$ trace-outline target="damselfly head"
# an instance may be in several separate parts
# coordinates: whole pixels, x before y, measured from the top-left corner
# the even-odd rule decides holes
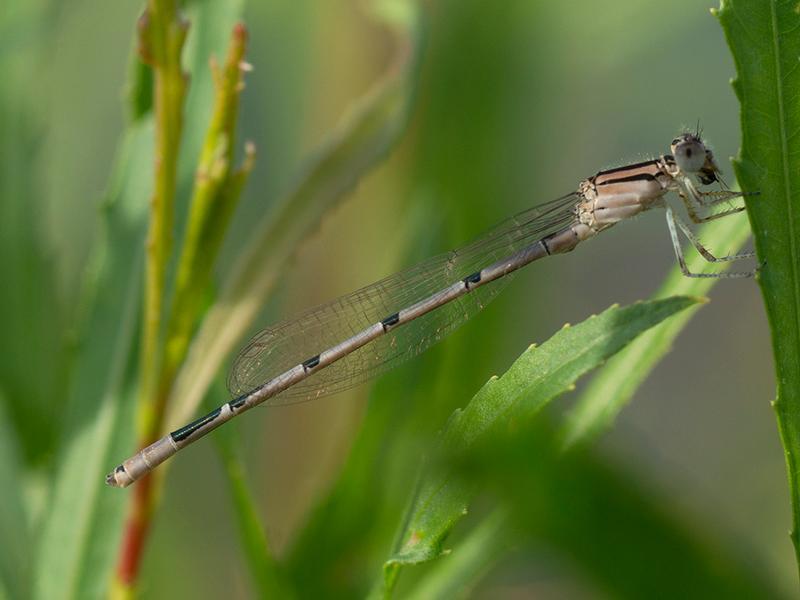
[[[708,148],[697,134],[689,133],[683,133],[674,139],[671,144],[671,150],[677,165],[682,172],[695,175],[705,186],[720,180],[718,176],[721,172],[714,159],[712,151]]]
[[[704,167],[707,160],[707,150],[701,139],[693,134],[689,133],[684,133],[675,138],[671,144],[671,150],[677,165],[684,173],[696,174]]]

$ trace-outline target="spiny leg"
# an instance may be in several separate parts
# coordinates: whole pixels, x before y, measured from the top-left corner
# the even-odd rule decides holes
[[[738,207],[725,211],[705,216],[700,216],[697,212],[696,208],[708,208],[741,197],[753,196],[761,194],[757,191],[753,192],[746,192],[729,190],[707,191],[699,191],[693,186],[686,186],[679,194],[684,204],[691,219],[695,223],[702,223],[712,221],[745,210],[745,206]]]
[[[668,214],[668,218],[672,219],[673,221],[697,250],[702,257],[707,261],[712,263],[732,261],[741,259],[754,258],[755,254],[752,252],[743,252],[727,256],[717,257],[710,252],[702,243],[686,223],[671,211]]]
[[[695,205],[685,196],[681,194],[681,198],[687,210],[688,215],[693,222],[698,224],[711,221],[744,211],[746,207],[743,206],[705,216],[698,215]],[[719,202],[730,200],[732,198],[723,198],[708,204],[700,204],[704,207],[711,206]]]
[[[760,191],[739,191],[731,190],[719,177],[717,178],[722,188],[721,190],[707,191],[699,191],[691,178],[684,178],[680,180],[680,189],[679,194],[684,197],[684,201],[691,200],[695,202],[701,207],[708,207],[740,197],[760,195]]]
[[[667,222],[673,247],[681,270],[684,276],[692,278],[735,278],[752,277],[757,271],[757,269],[749,272],[731,272],[709,273],[693,273],[688,270],[678,236],[675,217],[671,207],[667,204],[666,209]]]
[[[696,191],[696,198],[699,204],[703,206],[708,207],[737,198],[753,194],[729,190],[719,190],[717,191]]]

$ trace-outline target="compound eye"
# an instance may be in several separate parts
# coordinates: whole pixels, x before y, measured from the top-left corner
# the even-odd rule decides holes
[[[679,168],[686,173],[697,173],[704,167],[706,160],[706,150],[703,144],[696,140],[681,140],[674,146],[674,158]]]

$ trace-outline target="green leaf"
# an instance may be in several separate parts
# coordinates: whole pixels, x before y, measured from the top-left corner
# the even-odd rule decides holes
[[[588,442],[611,426],[617,415],[630,400],[635,392],[664,355],[669,351],[673,342],[699,308],[695,306],[645,332],[615,356],[594,376],[565,420],[562,433],[565,446]],[[712,222],[702,228],[698,235],[706,247],[712,249],[718,248],[728,255],[739,250],[751,233],[746,219],[742,216],[727,218]],[[653,298],[657,299],[676,295],[705,296],[718,279],[686,278],[676,265]],[[696,252],[687,248],[686,254],[688,267],[693,272],[719,272],[729,267],[730,263],[708,263]],[[751,280],[735,280],[722,283],[726,286],[749,285]]]
[[[797,2],[790,0],[727,0],[721,4],[718,15],[735,61],[737,76],[734,87],[741,105],[742,148],[734,167],[739,182],[744,190],[760,191],[760,195],[747,201],[758,257],[765,263],[759,277],[771,331],[777,375],[777,396],[774,407],[786,458],[793,516],[792,539],[800,566],[800,204],[800,71],[797,64],[800,59],[800,14]]]
[[[140,293],[141,250],[144,239],[144,229],[153,138],[152,122],[144,120],[129,128],[117,166],[115,180],[105,206],[102,238],[95,251],[93,267],[86,288],[84,330],[73,369],[72,384],[68,394],[66,420],[52,496],[35,565],[34,596],[38,598],[70,598],[94,596],[104,590],[114,558],[125,501],[124,496],[108,494],[102,484],[103,474],[120,454],[128,451],[133,441],[133,430],[126,421],[132,417],[130,403],[121,403],[135,335]]]
[[[441,437],[441,451],[446,454],[458,455],[491,431],[498,433],[531,416],[557,396],[571,389],[579,377],[602,363],[644,331],[674,314],[695,304],[697,299],[677,297],[636,304],[625,308],[612,307],[574,327],[566,326],[539,348],[532,347],[521,356],[501,378],[490,379],[462,411],[456,411]],[[427,473],[419,487],[391,558],[384,564],[384,593],[391,593],[401,566],[428,561],[440,555],[444,539],[466,510],[473,493],[472,486],[457,477],[449,470],[433,470]]]
[[[43,215],[47,210],[43,170],[34,158],[41,153],[47,127],[46,115],[30,99],[41,84],[40,77],[31,66],[42,59],[52,35],[51,7],[18,1],[4,4],[5,10],[0,11],[0,36],[6,42],[13,40],[0,55],[0,150],[0,281],[11,282],[0,295],[0,347],[7,349],[0,364],[0,388],[4,393],[5,413],[14,425],[23,460],[29,464],[41,465],[53,451],[58,435],[63,404],[58,399],[58,391],[62,388],[68,355],[64,338],[65,306],[56,284],[54,257],[48,250]]]
[[[31,527],[32,517],[27,509],[23,494],[25,487],[22,475],[23,469],[15,433],[3,409],[4,403],[0,392],[0,490],[2,490],[2,502],[0,502],[0,539],[14,541],[0,545],[0,598],[4,589],[10,597],[21,598],[30,596],[30,569],[29,558],[32,553],[32,534]]]
[[[47,128],[47,116],[41,106],[31,99],[42,89],[42,73],[38,68],[53,39],[53,7],[45,4],[11,0],[0,12],[0,118],[0,281],[7,282],[0,296],[0,347],[4,348],[0,368],[0,541],[0,598],[28,598],[31,594],[32,558],[42,497],[46,490],[41,479],[31,475],[42,473],[57,444],[64,404],[61,397],[69,356],[64,338],[65,316],[64,296],[57,285],[54,258],[48,247],[46,220],[47,208],[43,170],[36,158],[41,155]]]

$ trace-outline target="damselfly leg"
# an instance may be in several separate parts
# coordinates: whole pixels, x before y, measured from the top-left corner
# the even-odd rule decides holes
[[[666,217],[671,239],[677,260],[684,276],[692,278],[744,278],[754,276],[758,271],[758,267],[750,271],[730,272],[695,273],[688,269],[678,234],[678,228],[684,234],[705,260],[711,263],[725,262],[755,257],[754,252],[744,252],[721,257],[714,256],[700,241],[688,225],[675,215],[671,207],[666,205]],[[727,214],[734,214],[728,211]]]

